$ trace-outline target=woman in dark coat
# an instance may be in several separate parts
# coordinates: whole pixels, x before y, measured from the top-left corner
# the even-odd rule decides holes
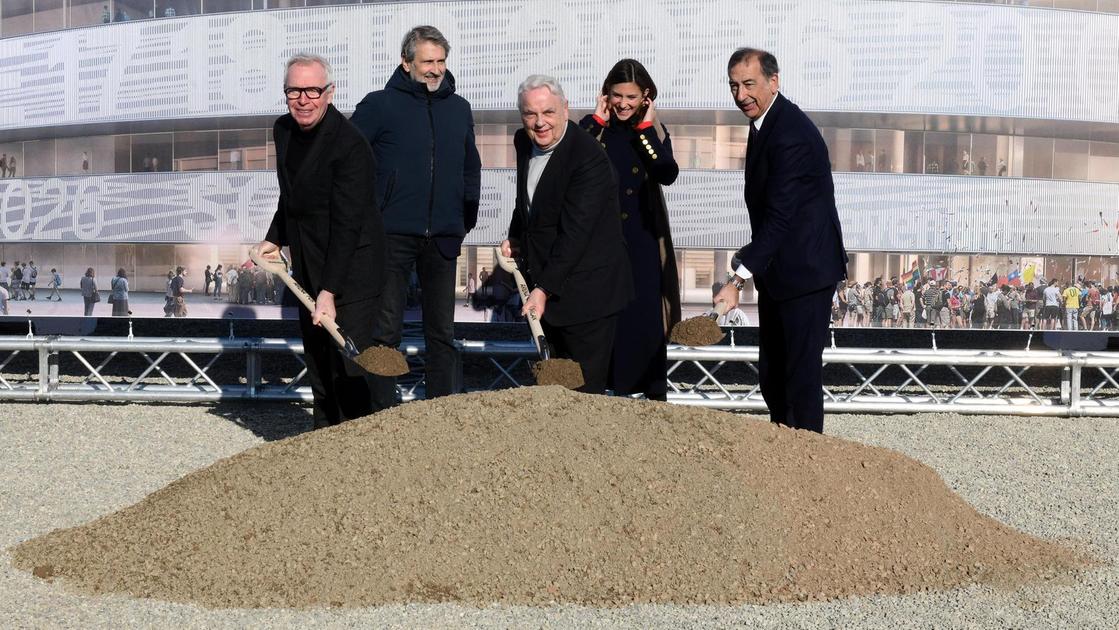
[[[612,68],[604,82],[595,113],[584,118],[579,125],[600,140],[609,156],[617,177],[624,237],[630,258],[636,297],[619,315],[609,387],[618,395],[644,394],[647,399],[666,400],[666,337],[671,328],[680,318],[679,284],[667,213],[660,186],[673,184],[680,170],[674,158],[667,129],[658,123],[655,104],[658,89],[642,64],[632,59],[622,59]]]

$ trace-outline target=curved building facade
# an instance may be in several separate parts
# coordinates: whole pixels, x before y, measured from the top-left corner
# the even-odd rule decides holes
[[[458,91],[472,103],[484,168],[482,209],[460,272],[493,266],[486,247],[502,240],[513,204],[512,135],[520,123],[515,108],[516,85],[530,73],[557,75],[578,115],[590,110],[603,76],[618,57],[634,57],[646,64],[659,87],[658,112],[670,131],[682,176],[666,193],[687,299],[702,303],[728,266],[728,253],[750,239],[741,186],[746,124],[726,90],[725,59],[740,45],[772,50],[781,64],[781,91],[813,116],[829,146],[852,278],[898,275],[914,265],[942,267],[964,282],[1029,266],[1049,278],[1083,275],[1119,284],[1119,1],[986,3],[861,0],[828,4],[810,1],[652,0],[619,2],[506,0],[340,3],[194,0],[181,2],[4,0],[0,19],[0,126],[0,258],[48,261],[76,279],[88,265],[104,276],[125,265],[141,287],[160,290],[167,265],[235,264],[264,233],[277,197],[270,123],[283,112],[283,62],[296,51],[315,52],[333,61],[337,87],[335,105],[348,114],[367,92],[381,88],[399,61],[399,38],[414,24],[433,23],[449,38]]]

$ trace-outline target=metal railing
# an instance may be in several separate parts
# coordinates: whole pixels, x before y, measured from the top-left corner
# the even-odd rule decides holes
[[[31,401],[129,401],[208,402],[239,400],[268,401],[311,401],[302,355],[303,347],[299,339],[231,338],[34,337],[0,336],[0,400]],[[829,348],[824,351],[825,379],[823,394],[826,412],[893,413],[936,412],[1061,416],[1119,416],[1119,353],[1040,350],[961,350],[858,348]],[[722,409],[761,411],[766,408],[758,384],[758,347],[733,345],[696,348],[669,346],[669,402]],[[462,357],[474,360],[472,389],[485,390],[527,384],[525,365],[537,356],[531,342],[457,341]],[[423,341],[409,339],[400,347],[417,371],[399,381],[403,401],[421,396]],[[479,361],[489,372],[476,369]]]

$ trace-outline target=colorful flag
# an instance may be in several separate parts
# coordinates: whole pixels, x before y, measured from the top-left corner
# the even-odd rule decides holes
[[[929,278],[934,281],[938,281],[942,280],[946,278],[948,274],[948,267],[936,267],[925,270]]]
[[[1023,282],[1027,284],[1034,283],[1035,279],[1036,272],[1035,265],[1031,263],[1027,265],[1023,275]]]
[[[913,268],[908,272],[902,274],[901,281],[905,284],[907,288],[912,289],[919,283],[921,275],[919,270],[915,263]]]
[[[1021,272],[1016,269],[1008,273],[1007,280],[1007,284],[1013,286],[1018,287],[1022,286]]]

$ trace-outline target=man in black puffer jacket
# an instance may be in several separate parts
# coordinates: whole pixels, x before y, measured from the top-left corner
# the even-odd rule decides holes
[[[455,92],[455,80],[445,65],[450,46],[441,33],[433,26],[416,26],[402,40],[401,63],[382,90],[368,94],[357,107],[351,120],[370,142],[377,160],[376,193],[388,240],[386,278],[376,325],[376,344],[395,347],[400,343],[406,291],[412,267],[416,269],[422,294],[423,324],[426,348],[425,369],[427,399],[455,393],[456,354],[453,338],[456,263],[465,234],[476,225],[479,201],[481,163],[474,136],[472,115],[469,103]],[[395,378],[377,377],[377,395],[382,406],[392,405],[397,399]]]

